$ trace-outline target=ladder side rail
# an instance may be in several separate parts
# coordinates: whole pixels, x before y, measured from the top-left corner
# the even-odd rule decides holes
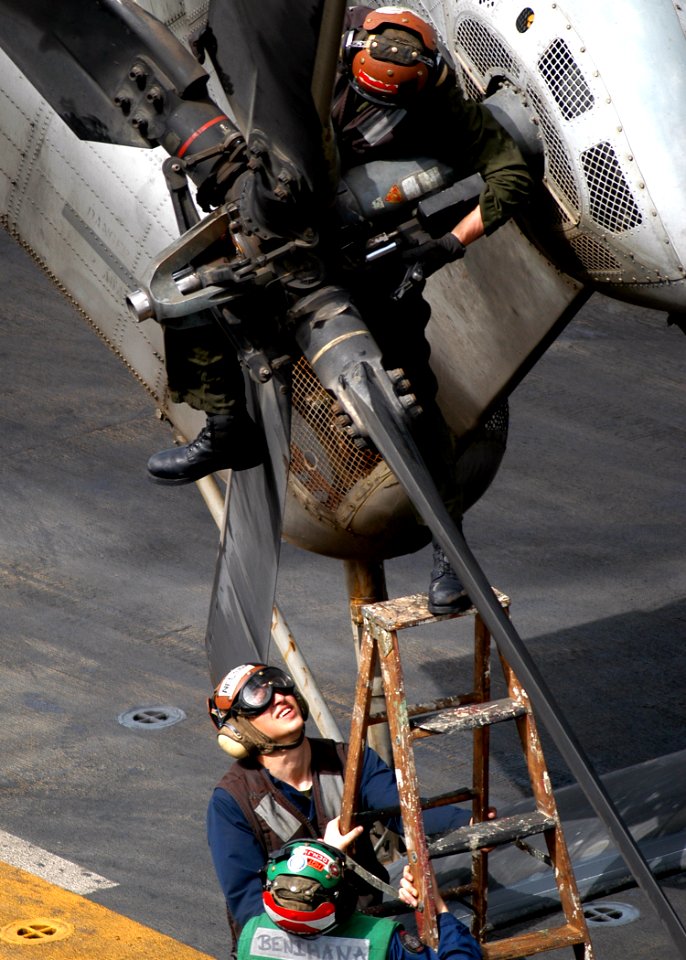
[[[397,632],[378,629],[377,641],[389,723],[408,860],[418,894],[419,905],[415,912],[418,934],[423,943],[436,951],[438,947],[438,929],[434,891],[433,872],[429,857],[419,796],[418,778],[415,763],[404,682],[400,662]]]
[[[527,706],[527,713],[515,720],[526,762],[532,791],[538,809],[555,820],[557,826],[543,834],[556,875],[563,880],[557,884],[563,913],[570,928],[576,929],[586,943],[574,945],[575,955],[583,960],[593,960],[593,956],[590,939],[573,868],[566,844],[550,778],[544,758],[537,726],[528,696],[516,677],[512,668],[501,654],[500,659],[511,697],[521,701]]]
[[[362,630],[355,699],[353,706],[344,780],[344,786],[341,806],[340,825],[341,833],[347,833],[353,825],[353,814],[357,804],[361,780],[365,745],[377,658],[376,653],[376,644],[365,623]]]
[[[366,605],[386,601],[388,597],[384,565],[382,561],[364,561],[356,559],[348,559],[343,561],[349,604],[353,642],[356,664],[360,662],[364,630],[364,621],[363,610]],[[379,719],[371,729],[368,728],[365,735],[367,744],[390,766],[392,758],[389,734],[387,724]],[[377,706],[383,710],[384,701],[380,671],[377,666],[373,681],[373,687],[369,713],[373,715]]]

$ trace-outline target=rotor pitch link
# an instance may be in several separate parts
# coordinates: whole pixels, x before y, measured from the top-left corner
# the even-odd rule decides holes
[[[211,246],[224,238],[229,232],[229,216],[225,208],[220,208],[198,223],[159,253],[148,269],[146,283],[139,289],[128,294],[126,299],[127,305],[138,322],[150,319],[165,322],[224,305],[236,296],[234,291],[229,287],[213,285],[202,287],[189,276],[189,265]]]
[[[345,385],[362,363],[374,372],[375,380],[384,398],[384,403],[404,430],[408,430],[411,418],[418,407],[413,394],[409,393],[409,383],[401,370],[387,373],[383,366],[381,351],[346,290],[335,286],[325,286],[298,301],[289,312],[289,319],[293,325],[295,339],[323,387],[335,396],[339,404],[338,419],[350,436],[367,439],[370,435],[365,420],[359,416],[356,407],[349,403]]]
[[[386,371],[399,399],[400,403],[409,417],[413,420],[420,416],[422,412],[422,408],[419,404],[415,395],[412,391],[411,384],[401,368]],[[360,449],[369,449],[368,439],[358,433],[351,417],[345,410],[340,400],[336,400],[332,405],[331,409],[337,425],[352,441],[355,446]]]
[[[138,323],[151,318],[163,323],[173,322],[193,314],[222,307],[244,294],[250,286],[279,276],[279,261],[295,250],[308,249],[309,245],[300,240],[287,241],[266,253],[261,253],[256,245],[249,247],[249,238],[236,232],[237,222],[228,206],[223,206],[204,218],[159,253],[148,269],[146,279],[139,289],[128,293],[127,304]],[[228,256],[192,269],[189,264],[201,263],[204,255],[216,245],[224,243]]]

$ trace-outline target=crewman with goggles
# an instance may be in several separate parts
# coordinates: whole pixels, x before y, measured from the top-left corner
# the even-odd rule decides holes
[[[377,861],[367,829],[359,826],[342,836],[339,823],[347,745],[330,740],[306,736],[305,725],[310,709],[289,675],[279,668],[257,662],[237,666],[220,681],[208,703],[220,747],[236,760],[214,790],[207,813],[208,838],[215,869],[225,897],[230,927],[235,939],[249,919],[262,912],[262,873],[270,853],[295,838],[321,839],[343,851],[355,840],[355,860],[365,869],[387,882],[386,869]],[[387,809],[400,804],[394,774],[372,749],[365,749],[357,808],[367,810]],[[425,812],[425,829],[431,834],[456,828],[470,822],[468,811],[452,806]],[[380,894],[359,877],[355,878],[359,907],[380,900]],[[388,818],[386,824],[394,832],[403,833],[400,818]]]

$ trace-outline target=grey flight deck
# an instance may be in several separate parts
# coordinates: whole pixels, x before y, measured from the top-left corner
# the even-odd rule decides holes
[[[225,765],[204,710],[209,684],[203,642],[216,550],[216,528],[195,488],[163,488],[147,482],[145,458],[171,438],[146,393],[14,243],[0,236],[5,282],[2,304],[0,582],[2,586],[0,828],[119,884],[89,897],[214,956],[226,958],[226,920],[203,833],[206,802]],[[491,489],[466,520],[465,534],[491,582],[511,596],[516,625],[600,774],[609,774],[685,748],[686,572],[683,556],[686,513],[685,337],[659,314],[594,297],[513,396],[509,452]],[[307,655],[338,721],[345,730],[354,684],[354,665],[341,564],[283,545],[278,597],[284,614]],[[406,664],[413,700],[453,691],[468,674],[469,632],[443,622],[406,637]],[[600,959],[618,960],[639,942],[639,957],[674,958],[674,951],[639,893],[632,889],[611,896],[640,906],[641,917],[632,924],[593,931]],[[524,773],[510,742],[493,735],[493,801],[503,810],[526,795]],[[430,550],[388,563],[388,588],[394,596],[426,589]],[[163,729],[133,730],[116,722],[118,715],[136,706],[174,705],[184,711],[187,719]],[[444,741],[420,748],[421,773],[433,787],[446,781],[446,758],[461,752]],[[543,733],[554,786],[570,787],[570,776]],[[683,874],[665,878],[665,888],[686,920]],[[464,764],[454,779],[469,778]]]

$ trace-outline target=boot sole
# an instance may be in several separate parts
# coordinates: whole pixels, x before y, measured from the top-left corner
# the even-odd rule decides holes
[[[156,477],[148,473],[147,476],[149,481],[161,485],[185,485],[196,482],[195,480],[187,478],[164,478]]]
[[[472,607],[472,603],[469,597],[465,596],[452,605],[437,606],[430,603],[427,604],[429,612],[433,615],[437,616],[456,613],[460,613],[464,612]]]
[[[237,463],[232,466],[218,467],[214,470],[203,473],[195,477],[174,477],[166,478],[156,476],[148,471],[147,476],[152,482],[163,485],[185,485],[196,482],[206,476],[212,476],[214,473],[225,470],[232,470],[237,472],[249,469],[259,465],[264,462],[263,458],[256,458]]]

